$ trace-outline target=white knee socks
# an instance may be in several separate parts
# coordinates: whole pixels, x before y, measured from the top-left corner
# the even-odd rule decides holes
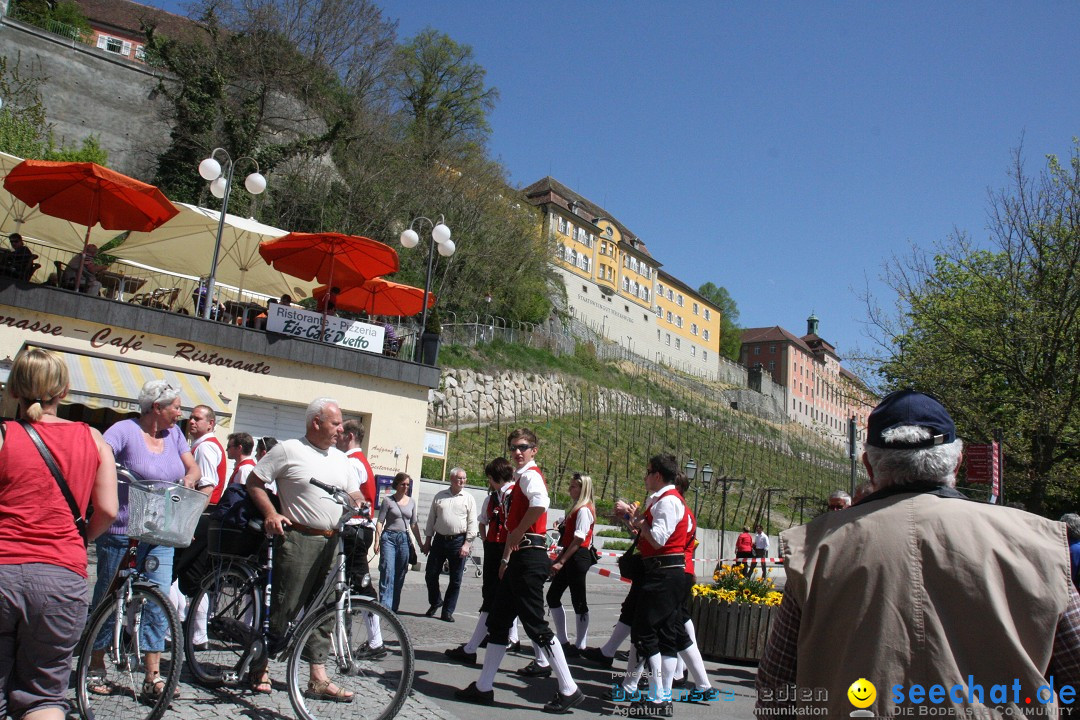
[[[532,642],[532,645],[534,653],[534,662],[540,667],[548,667],[549,663],[548,656],[537,642]]]
[[[579,649],[583,649],[587,647],[587,637],[589,625],[589,613],[576,614],[576,629],[575,646]]]
[[[613,629],[609,639],[601,649],[602,654],[606,657],[614,657],[619,646],[629,637],[631,629],[630,626],[620,622],[617,622]]]
[[[477,689],[485,692],[493,690],[493,682],[502,661],[506,653],[507,649],[505,645],[496,645],[489,642],[486,651],[483,665],[479,679],[476,682]]]
[[[568,642],[565,613],[561,605],[557,606],[553,606],[549,608],[552,621],[553,629],[560,644],[564,644]]]
[[[679,653],[680,659],[685,662],[687,668],[693,677],[696,688],[703,691],[712,688],[699,648],[696,643],[696,635],[692,620],[687,620],[685,626],[692,642],[690,647]]]
[[[577,691],[578,687],[571,674],[561,645],[557,640],[553,639],[548,646],[542,649],[549,654],[550,664],[558,680],[559,690],[560,694],[565,695],[570,695]]]
[[[487,633],[487,622],[488,612],[480,612],[477,622],[470,640],[465,644],[464,649],[466,652],[473,653],[477,652],[480,644],[483,640]]]

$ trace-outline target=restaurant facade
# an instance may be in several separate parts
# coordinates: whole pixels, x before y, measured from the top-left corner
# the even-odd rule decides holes
[[[331,397],[339,402],[344,416],[361,420],[368,431],[363,447],[377,476],[391,476],[401,471],[420,477],[429,391],[439,384],[438,368],[359,349],[223,323],[139,305],[83,295],[52,287],[0,278],[0,381],[4,381],[17,353],[30,345],[56,351],[68,366],[72,386],[59,411],[60,416],[87,422],[102,431],[121,418],[138,414],[137,396],[145,380],[165,379],[179,388],[185,415],[196,404],[210,405],[219,417],[216,434],[223,443],[230,432],[248,432],[255,438],[272,436],[280,440],[304,435],[306,405],[316,397]],[[0,410],[4,417],[15,417],[16,404],[5,392]]]

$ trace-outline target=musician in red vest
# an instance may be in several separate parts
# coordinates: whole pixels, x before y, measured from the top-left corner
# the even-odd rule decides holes
[[[544,584],[550,573],[551,563],[546,551],[546,512],[550,502],[545,481],[535,461],[538,443],[535,433],[522,427],[509,433],[508,446],[515,469],[515,484],[508,497],[509,505],[506,515],[507,534],[500,569],[500,580],[488,619],[489,641],[479,679],[454,693],[457,699],[490,706],[494,703],[493,682],[507,650],[510,626],[517,614],[529,638],[543,650],[558,680],[558,690],[553,699],[542,707],[546,713],[565,714],[585,699],[571,675],[563,650],[545,619],[544,604]]]
[[[234,465],[233,470],[229,478],[228,485],[245,485],[247,477],[256,464],[256,461],[252,455],[255,445],[254,439],[250,434],[241,432],[230,434],[227,439],[226,452],[228,459],[233,461]]]
[[[364,502],[368,509],[367,517],[350,519],[345,529],[344,535],[346,556],[349,560],[348,570],[347,574],[355,592],[372,597],[376,595],[368,577],[367,586],[363,585],[363,577],[369,574],[368,553],[374,538],[374,525],[371,519],[372,510],[375,506],[376,494],[376,479],[370,464],[361,448],[365,435],[365,430],[361,421],[350,419],[343,423],[340,439],[336,443],[337,449],[345,453],[351,467],[357,475]]]
[[[687,548],[694,529],[692,515],[674,483],[680,470],[672,455],[657,455],[649,460],[645,480],[646,490],[650,493],[644,505],[645,512],[632,522],[639,535],[638,547],[643,557],[645,573],[633,582],[640,587],[641,597],[650,601],[636,603],[631,628],[631,639],[639,658],[645,661],[649,676],[649,694],[644,702],[652,714],[671,716],[670,688],[679,653],[690,648],[691,642],[684,625],[682,613],[686,585],[685,581]]]
[[[196,489],[210,496],[209,504],[213,505],[218,502],[226,486],[226,458],[225,449],[214,434],[216,423],[216,415],[212,408],[204,405],[197,405],[192,409],[188,425],[188,433],[192,440],[191,449],[200,470],[200,477],[196,484]]]

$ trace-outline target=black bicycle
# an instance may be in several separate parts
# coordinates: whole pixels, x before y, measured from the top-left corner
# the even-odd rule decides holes
[[[267,658],[287,658],[286,678],[291,704],[301,720],[342,720],[349,717],[389,720],[399,712],[413,686],[414,650],[405,627],[392,611],[370,598],[353,594],[348,586],[341,530],[356,513],[348,493],[313,479],[309,482],[331,494],[344,508],[337,526],[339,557],[315,597],[289,625],[283,638],[272,639],[269,629],[270,599],[273,576],[273,542],[265,538],[250,556],[230,549],[242,546],[253,530],[261,531],[261,520],[246,531],[210,527],[209,548],[216,564],[192,602],[185,630],[185,646],[188,665],[197,683],[213,688],[250,684],[253,668],[262,668]],[[311,690],[306,680],[304,650],[315,633],[332,627],[326,669],[330,682],[355,693],[348,704]]]

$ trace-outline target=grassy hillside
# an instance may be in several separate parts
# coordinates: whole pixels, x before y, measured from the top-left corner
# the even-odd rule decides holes
[[[730,477],[725,526],[728,530],[764,521],[771,488],[771,526],[776,530],[799,522],[820,513],[830,492],[850,485],[849,461],[845,453],[799,426],[774,424],[730,409],[718,392],[723,386],[702,384],[699,380],[649,372],[628,363],[600,363],[585,344],[571,357],[558,357],[548,352],[499,342],[471,348],[449,345],[439,356],[444,367],[468,368],[492,373],[507,370],[560,374],[580,392],[581,410],[570,414],[503,418],[479,427],[449,426],[451,463],[468,469],[472,478],[481,481],[483,464],[504,452],[506,435],[513,427],[530,426],[541,440],[538,458],[559,507],[568,505],[566,490],[571,472],[578,471],[592,475],[602,513],[619,497],[639,500],[644,495],[643,476],[648,457],[660,453],[674,453],[682,466],[692,457],[699,467],[698,481],[688,499],[693,507],[700,505],[699,520],[707,528],[721,524],[721,477]],[[601,387],[621,390],[668,409],[662,416],[636,414],[633,405],[602,412],[595,396]],[[700,467],[711,464],[715,479],[710,489],[700,487]],[[424,474],[427,478],[442,474],[439,464],[425,460]]]

